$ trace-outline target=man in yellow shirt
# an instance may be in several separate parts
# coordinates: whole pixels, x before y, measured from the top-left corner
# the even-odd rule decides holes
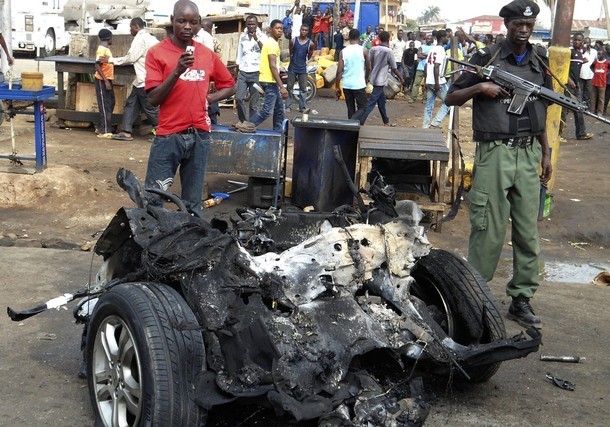
[[[273,129],[280,132],[285,115],[283,100],[287,99],[288,93],[281,80],[279,72],[280,54],[280,49],[278,41],[281,37],[283,33],[283,25],[281,21],[276,19],[271,22],[270,27],[271,33],[263,45],[261,52],[259,81],[264,90],[264,103],[262,109],[250,117],[250,121],[256,126],[262,123],[273,113]]]
[[[111,139],[113,135],[111,122],[112,114],[115,104],[115,97],[113,88],[114,72],[114,65],[108,62],[112,56],[109,46],[112,45],[112,32],[104,27],[99,31],[98,36],[100,40],[100,44],[97,49],[95,66],[96,92],[98,106],[100,113],[100,118],[97,129],[98,137],[103,138]],[[107,58],[105,62],[100,62],[103,57]]]

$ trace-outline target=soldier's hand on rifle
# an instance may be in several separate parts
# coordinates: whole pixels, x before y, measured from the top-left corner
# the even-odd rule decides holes
[[[486,96],[494,98],[500,96],[507,97],[511,95],[507,90],[500,86],[492,82],[484,82],[478,84],[479,88],[479,93]]]

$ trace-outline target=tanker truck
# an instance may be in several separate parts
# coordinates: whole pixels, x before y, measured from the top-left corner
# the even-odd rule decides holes
[[[33,53],[37,56],[42,57],[53,55],[58,51],[66,51],[70,41],[70,32],[87,32],[99,29],[102,23],[115,28],[122,20],[145,16],[150,0],[20,0],[11,2],[12,34],[12,52]]]

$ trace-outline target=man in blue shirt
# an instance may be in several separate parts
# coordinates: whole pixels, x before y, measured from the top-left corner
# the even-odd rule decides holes
[[[434,46],[433,43],[433,38],[432,34],[427,34],[425,40],[425,44],[422,44],[418,51],[418,56],[419,62],[416,68],[415,76],[413,80],[410,103],[414,103],[417,99],[420,89],[422,92],[422,101],[426,103],[427,97],[425,88],[422,88],[422,82],[425,78],[425,67],[427,56]]]
[[[300,32],[299,37],[295,37],[290,40],[289,48],[290,52],[290,63],[288,68],[287,89],[289,95],[285,103],[286,110],[290,111],[292,100],[292,92],[294,84],[298,80],[300,92],[299,101],[299,111],[302,112],[306,109],[307,71],[307,61],[311,56],[314,50],[313,42],[308,38],[309,28],[304,23],[300,28]]]
[[[286,38],[290,38],[292,33],[293,20],[291,16],[290,16],[292,12],[292,9],[288,9],[290,10],[286,10],[285,16],[282,21],[284,32],[284,34]]]

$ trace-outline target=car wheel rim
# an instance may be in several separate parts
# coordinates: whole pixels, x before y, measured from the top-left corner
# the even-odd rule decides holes
[[[54,45],[54,40],[52,36],[48,34],[47,34],[45,38],[45,51],[48,53],[52,52]]]
[[[96,403],[101,418],[106,426],[134,426],[139,424],[142,406],[141,366],[137,349],[130,329],[122,319],[116,316],[110,316],[104,319],[97,331],[93,351],[93,376]]]
[[[455,328],[455,324],[451,310],[449,305],[443,294],[433,281],[421,278],[417,278],[417,282],[412,288],[412,293],[423,301],[429,306],[434,306],[441,311],[442,320],[439,320],[435,315],[434,317],[437,322],[447,334],[447,335],[454,338]]]

